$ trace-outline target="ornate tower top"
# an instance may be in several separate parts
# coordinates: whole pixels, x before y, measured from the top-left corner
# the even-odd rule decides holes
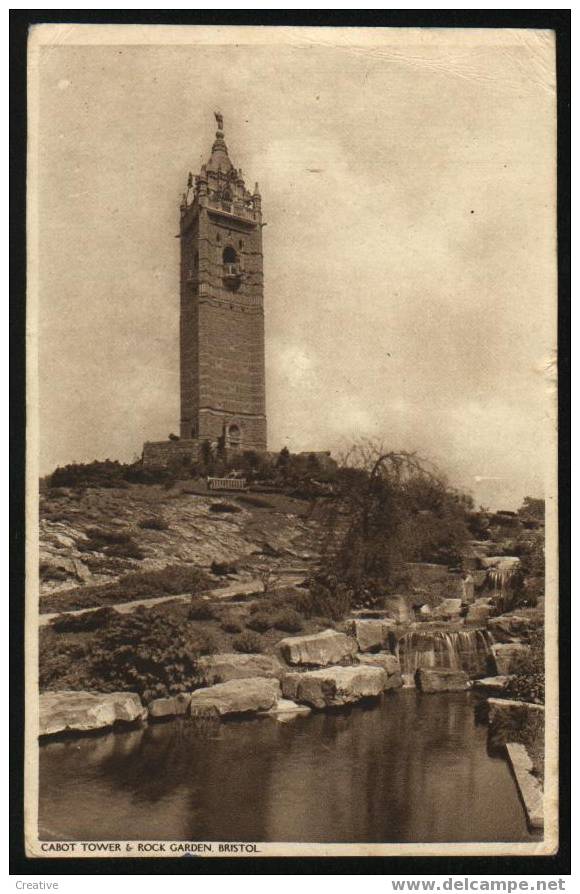
[[[217,127],[209,161],[202,165],[200,173],[194,178],[190,172],[187,183],[187,189],[183,196],[181,207],[182,218],[196,214],[201,206],[228,213],[236,217],[261,223],[261,200],[257,183],[252,194],[246,187],[241,169],[236,169],[232,164],[224,137],[224,126],[223,115],[214,111]]]

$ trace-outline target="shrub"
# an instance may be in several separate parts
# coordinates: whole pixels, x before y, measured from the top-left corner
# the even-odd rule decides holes
[[[67,581],[70,575],[64,569],[49,563],[42,563],[40,566],[40,577],[42,581]]]
[[[79,551],[84,552],[102,552],[106,555],[121,558],[128,558],[143,559],[145,555],[133,540],[129,531],[125,530],[116,531],[97,528],[90,528],[85,531],[88,539],[77,544]]]
[[[211,565],[211,572],[216,575],[224,575],[235,574],[238,570],[236,565],[232,563],[224,562],[219,562],[213,561]]]
[[[222,619],[221,624],[221,629],[228,633],[239,633],[242,631],[242,627],[238,620],[234,617],[230,616],[227,616]]]
[[[188,592],[194,594],[210,588],[211,580],[202,570],[192,565],[169,565],[160,570],[132,572],[123,576],[116,581],[104,585],[73,588],[63,593],[42,595],[40,602],[42,611],[57,611],[86,608],[166,595],[181,595]]]
[[[151,516],[153,517],[146,518],[142,520],[138,523],[140,528],[150,530],[155,530],[160,531],[167,530],[169,527],[168,523],[163,518],[156,516]]]
[[[303,628],[303,624],[301,616],[295,609],[289,608],[283,608],[275,620],[274,627],[279,630],[291,633],[295,633],[300,632]]]
[[[530,633],[530,652],[521,658],[519,664],[517,672],[512,676],[509,682],[509,694],[516,699],[543,704],[545,699],[545,665],[543,629],[536,629]]]
[[[76,641],[72,643],[61,637],[56,638],[52,637],[48,640],[45,636],[41,636],[39,652],[39,685],[41,690],[52,689],[70,689],[75,690],[88,688],[87,669],[88,671],[87,659],[89,648],[87,643]]]
[[[353,601],[353,592],[349,587],[330,576],[319,575],[309,581],[309,589],[296,594],[295,601],[295,609],[306,618],[317,617],[328,617],[335,621],[340,620],[346,616],[351,609]]]
[[[215,503],[210,505],[209,510],[215,513],[237,513],[241,512],[241,508],[235,504],[225,503]]]
[[[276,626],[277,617],[276,613],[265,610],[261,610],[251,614],[246,623],[246,627],[254,631],[262,633]]]
[[[246,630],[239,635],[232,643],[234,650],[241,653],[262,653],[264,649],[262,637],[257,633],[250,630]]]
[[[212,648],[207,639],[197,634],[181,622],[151,610],[140,608],[129,615],[120,616],[116,622],[107,626],[98,639],[90,664],[95,683],[102,687],[102,691],[137,691],[146,703],[153,699],[190,690],[198,686],[200,681],[197,670],[197,658]]]
[[[194,597],[191,602],[188,613],[189,620],[202,621],[209,621],[215,619],[215,610],[209,603],[201,598]]]
[[[119,617],[119,613],[110,606],[106,606],[93,611],[88,611],[77,615],[64,613],[59,615],[51,621],[51,626],[57,633],[78,632],[98,630],[103,628],[115,618]]]
[[[261,508],[268,509],[273,508],[273,504],[270,502],[262,498],[254,496],[241,494],[237,499],[240,503],[256,508]]]

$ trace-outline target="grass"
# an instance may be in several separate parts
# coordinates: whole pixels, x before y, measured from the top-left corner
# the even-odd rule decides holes
[[[169,565],[160,570],[135,572],[124,575],[116,581],[104,585],[79,587],[55,594],[43,594],[40,599],[40,612],[66,611],[107,605],[154,597],[187,593],[195,594],[211,588],[212,581],[205,572],[193,565]]]

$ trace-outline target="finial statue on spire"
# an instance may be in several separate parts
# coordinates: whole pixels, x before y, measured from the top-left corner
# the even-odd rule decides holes
[[[223,115],[219,112],[214,112],[214,113],[218,128],[221,132],[223,129]]]

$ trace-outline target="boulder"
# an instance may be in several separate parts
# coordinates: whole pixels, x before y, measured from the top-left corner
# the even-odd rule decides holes
[[[302,715],[306,715],[311,713],[311,708],[306,705],[302,705],[292,700],[284,698],[279,698],[272,708],[265,712],[265,714],[278,717],[284,717]]]
[[[448,620],[460,618],[462,607],[462,600],[459,598],[445,598],[439,605],[432,609],[432,618],[438,620]]]
[[[530,653],[530,646],[518,643],[497,643],[491,646],[491,663],[497,675],[509,675],[518,671],[524,658]]]
[[[469,688],[469,680],[468,675],[462,670],[421,668],[416,671],[415,677],[416,685],[425,693],[439,692],[463,691]]]
[[[247,678],[232,680],[197,690],[192,693],[189,708],[190,716],[198,716],[211,715],[220,717],[231,715],[266,711],[273,707],[280,695],[280,685],[277,679],[257,678]]]
[[[190,694],[181,693],[172,697],[158,698],[148,704],[150,719],[158,719],[182,715],[186,714],[190,703],[191,698]]]
[[[517,741],[530,723],[544,722],[544,706],[521,701],[501,698],[489,698],[487,702],[488,708],[488,742],[494,748],[502,746],[509,742]]]
[[[405,597],[401,595],[393,595],[385,598],[384,603],[385,609],[391,618],[398,623],[403,624],[408,623],[413,620],[413,614]]]
[[[502,570],[515,569],[520,563],[520,559],[517,557],[503,556],[492,556],[479,559],[482,568],[488,569],[492,568]]]
[[[387,674],[382,668],[358,665],[349,667],[331,667],[313,671],[289,673],[283,680],[282,689],[284,697],[321,709],[330,706],[339,706],[353,703],[365,698],[378,696],[387,687]]]
[[[346,632],[356,639],[360,652],[375,652],[394,647],[397,643],[392,629],[395,623],[392,619],[355,619],[347,621]]]
[[[138,694],[125,692],[105,693],[96,693],[80,691],[57,691],[41,693],[39,700],[39,736],[46,736],[66,732],[85,732],[109,728],[118,723],[131,723],[145,718],[148,713]]]
[[[386,689],[399,688],[403,685],[399,660],[396,655],[388,652],[377,652],[379,653],[363,654],[359,655],[359,662],[364,665],[381,668],[387,673],[387,680]]]
[[[198,670],[206,686],[218,683],[224,683],[235,679],[262,678],[281,679],[285,671],[280,661],[273,656],[258,654],[224,653],[201,657],[198,661]]]
[[[285,638],[277,644],[283,657],[288,664],[294,665],[327,666],[343,662],[351,662],[358,650],[356,641],[344,633],[329,629],[319,633],[311,635]]]
[[[490,599],[486,598],[477,600],[469,606],[466,617],[466,623],[485,623],[490,617],[494,609]]]
[[[507,614],[488,619],[487,627],[493,635],[495,640],[501,643],[510,643],[527,637],[535,626],[542,622],[542,618],[540,616],[536,624],[532,617],[515,614]]]
[[[508,686],[511,678],[509,675],[502,675],[498,676],[488,677],[475,680],[473,683],[473,688],[481,692],[494,693],[500,693],[505,691]]]
[[[432,616],[432,610],[429,604],[422,604],[418,611],[418,619],[421,621],[426,621],[431,620]]]

